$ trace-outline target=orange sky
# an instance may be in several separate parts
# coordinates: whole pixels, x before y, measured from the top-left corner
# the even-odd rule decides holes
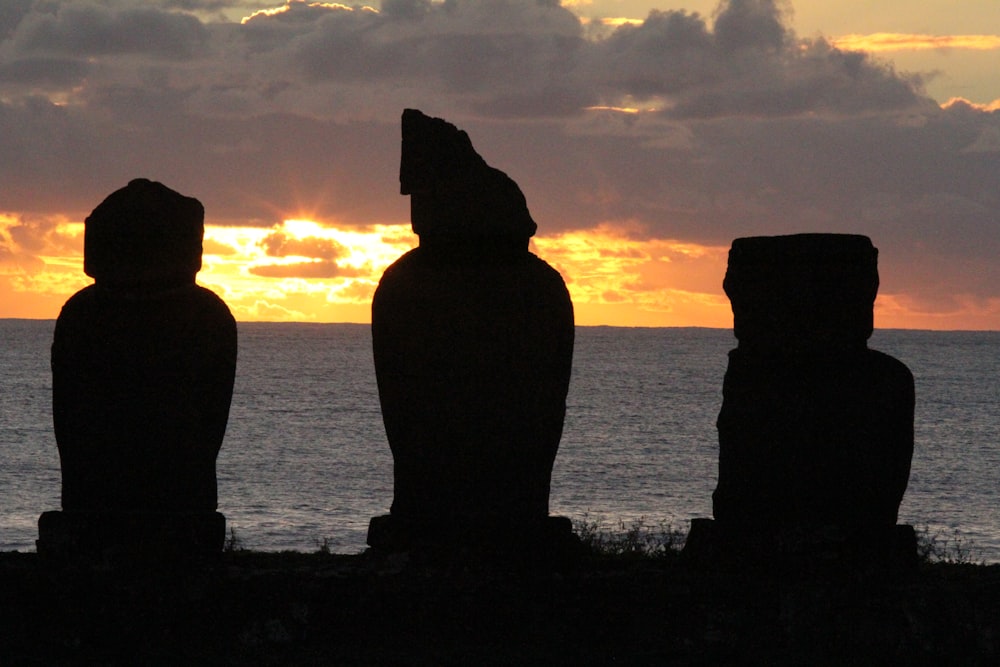
[[[432,0],[376,0],[368,7],[301,0],[59,2],[6,2],[0,16],[0,317],[55,318],[68,296],[91,282],[82,272],[82,219],[108,194],[141,176],[201,200],[206,210],[205,256],[199,282],[220,293],[240,320],[368,322],[371,296],[385,266],[416,244],[398,182],[400,112],[413,107],[465,129],[482,158],[517,181],[539,228],[531,249],[564,274],[581,325],[731,327],[731,310],[721,287],[729,245],[736,237],[814,232],[865,234],[879,249],[880,292],[876,305],[877,327],[1000,330],[1000,15],[997,0],[927,1],[713,0]]]
[[[273,227],[206,226],[203,266],[197,281],[223,297],[239,321],[370,322],[370,301],[383,269],[418,242],[406,223],[343,229],[306,220],[290,219]],[[721,287],[729,248],[643,238],[633,226],[605,224],[595,229],[533,238],[531,250],[561,271],[572,295],[578,325],[732,327],[731,309]],[[25,222],[8,215],[0,217],[0,235],[13,250],[0,265],[0,317],[54,319],[63,303],[71,294],[92,282],[82,271],[83,224],[65,219],[31,235],[24,232]],[[967,301],[960,312],[919,312],[898,295],[883,292],[876,303],[876,325],[881,328],[999,329],[1000,304]]]

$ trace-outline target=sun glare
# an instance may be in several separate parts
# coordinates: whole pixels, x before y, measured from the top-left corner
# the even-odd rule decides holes
[[[227,302],[238,320],[342,321],[367,322],[370,316],[370,301],[382,273],[388,265],[417,243],[408,225],[376,225],[361,229],[344,229],[305,219],[290,219],[270,228],[207,226],[205,234],[203,268],[198,281],[218,292]]]

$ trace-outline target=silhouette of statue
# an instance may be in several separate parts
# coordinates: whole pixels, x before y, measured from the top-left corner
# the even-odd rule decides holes
[[[490,166],[475,152],[467,135],[445,121],[408,109],[402,115],[401,193],[410,196],[412,229],[419,237],[419,247],[405,254],[385,271],[373,299],[372,316],[374,358],[384,424],[394,459],[394,496],[390,515],[371,520],[368,544],[383,550],[404,550],[420,542],[445,544],[511,540],[524,544],[554,533],[570,534],[569,520],[548,516],[550,477],[564,421],[574,336],[573,307],[560,273],[527,250],[536,228],[519,187],[506,174]]]
[[[719,421],[719,481],[713,496],[714,530],[731,536],[743,533],[736,548],[751,551],[746,545],[756,539],[769,554],[783,544],[793,551],[807,542],[891,555],[901,539],[905,552],[913,530],[895,530],[898,509],[907,485],[913,448],[914,384],[911,372],[898,360],[866,347],[873,328],[873,305],[878,287],[877,250],[864,235],[801,234],[788,236],[743,238],[733,241],[724,288],[732,303],[738,348],[730,352]]]
[[[67,300],[57,321],[52,348],[54,426],[62,470],[62,512],[47,512],[39,519],[39,553],[105,552],[120,550],[220,551],[225,537],[225,518],[217,512],[216,460],[225,432],[233,387],[237,350],[235,321],[221,298],[194,282],[201,265],[204,211],[200,202],[145,179],[137,179],[108,196],[85,221],[84,271],[96,281]]]

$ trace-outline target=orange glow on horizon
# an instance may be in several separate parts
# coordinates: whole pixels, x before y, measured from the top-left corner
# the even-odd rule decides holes
[[[876,328],[885,329],[960,330],[1000,330],[1000,298],[981,299],[967,295],[957,295],[954,299],[956,304],[948,310],[933,310],[923,307],[905,294],[878,293],[874,308]]]
[[[292,217],[272,227],[206,225],[200,284],[220,294],[239,321],[370,322],[370,301],[384,269],[418,242],[408,223],[352,228]],[[563,274],[573,301],[578,325],[642,326],[647,327],[684,326],[730,328],[733,320],[729,302],[721,287],[727,264],[728,246],[708,246],[668,239],[650,238],[640,226],[627,222],[601,224],[598,228],[532,238],[531,250]],[[83,223],[63,218],[37,218],[0,213],[0,318],[54,319],[69,296],[92,282],[83,272]],[[882,291],[874,307],[877,328],[1000,330],[1000,300],[955,296],[946,313],[943,306],[922,305],[907,295]]]
[[[17,317],[35,319],[54,319],[68,297],[93,281],[82,272],[83,240],[84,223],[71,221],[63,217],[49,219],[0,213],[0,317]]]
[[[625,326],[686,326],[729,327],[733,323],[728,301],[721,291],[721,277],[725,272],[728,248],[710,247],[670,240],[630,238],[628,225],[603,224],[594,230],[564,233],[558,236],[535,238],[533,242],[538,254],[562,273],[573,299],[578,325],[619,323]]]

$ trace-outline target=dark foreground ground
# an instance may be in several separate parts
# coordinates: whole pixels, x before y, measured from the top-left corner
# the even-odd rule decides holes
[[[904,575],[845,573],[827,576],[756,573],[699,568],[678,558],[585,557],[572,566],[542,568],[418,563],[413,558],[287,553],[230,552],[214,565],[174,571],[145,566],[130,570],[45,565],[33,553],[0,553],[0,665],[118,664],[323,665],[523,665],[812,664],[1000,664],[1000,566],[930,564]]]

